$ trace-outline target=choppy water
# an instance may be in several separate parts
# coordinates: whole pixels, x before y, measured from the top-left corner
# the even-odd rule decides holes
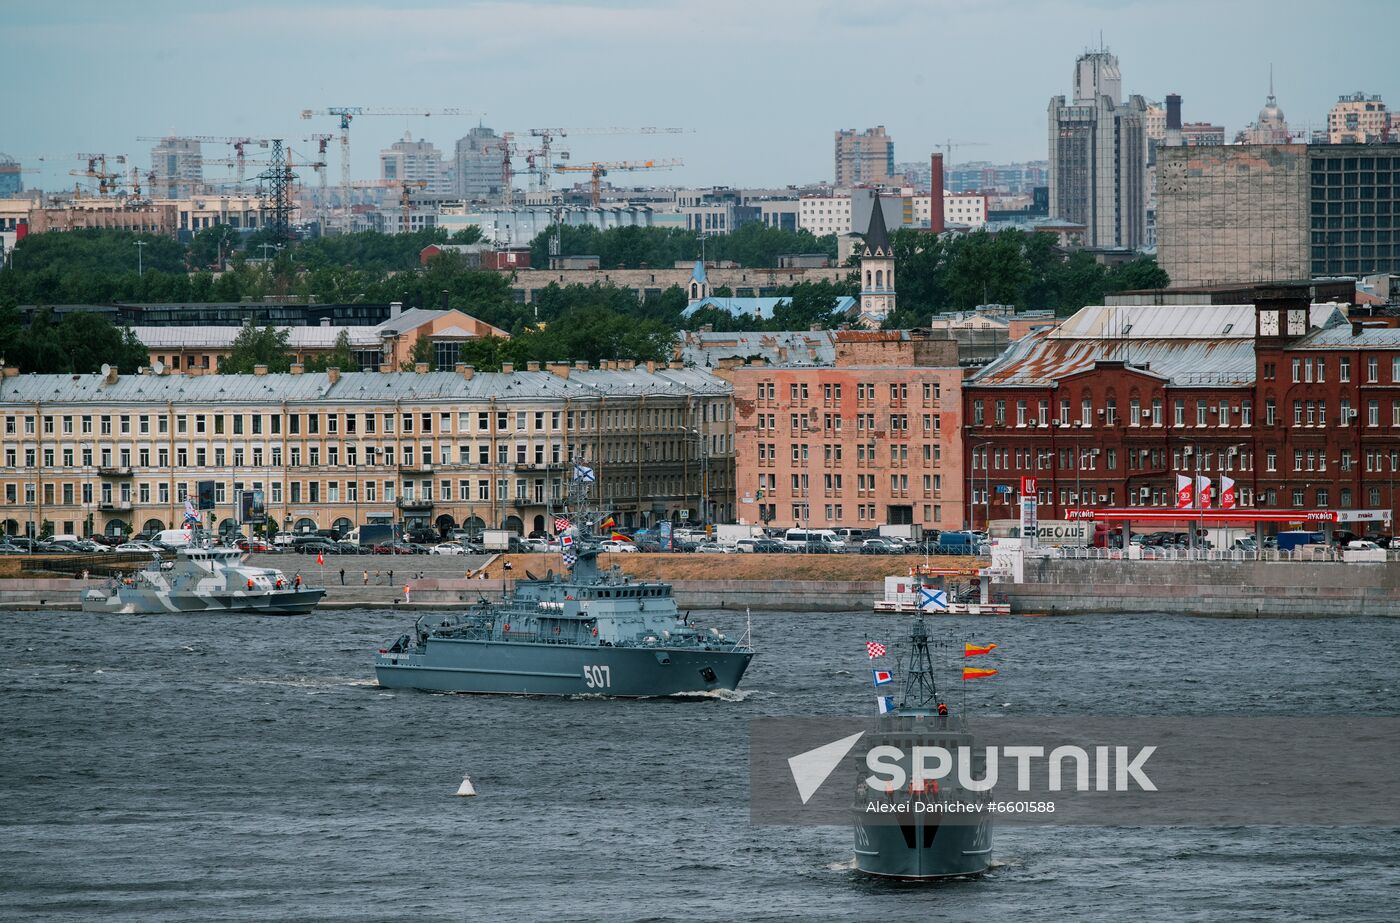
[[[1400,832],[1384,829],[1249,829],[1003,828],[996,836],[997,870],[983,880],[920,889],[872,884],[852,876],[849,830],[750,826],[747,814],[747,719],[762,715],[864,714],[872,703],[862,642],[899,637],[888,615],[764,613],[753,616],[758,656],[740,695],[727,700],[559,700],[393,693],[375,687],[368,653],[405,623],[394,613],[363,611],[301,617],[93,617],[76,613],[0,614],[6,641],[0,652],[0,916],[16,919],[262,920],[290,918],[728,921],[732,919],[1170,920],[1392,919],[1400,875]],[[1400,714],[1400,622],[1369,619],[1322,621],[1218,621],[1103,618],[939,619],[934,629],[958,640],[997,641],[1000,677],[969,686],[969,711],[976,713],[1187,714]],[[706,612],[698,621],[741,631],[742,615]],[[472,773],[480,798],[453,796],[464,770]]]

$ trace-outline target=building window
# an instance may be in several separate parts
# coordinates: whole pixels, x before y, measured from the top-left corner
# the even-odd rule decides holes
[[[1181,399],[1174,400],[1174,426],[1181,427],[1185,425],[1185,401]]]
[[[1378,383],[1379,379],[1379,363],[1377,357],[1372,356],[1367,359],[1367,383]]]
[[[1344,383],[1351,382],[1351,361],[1350,357],[1341,357],[1339,360],[1339,380]]]

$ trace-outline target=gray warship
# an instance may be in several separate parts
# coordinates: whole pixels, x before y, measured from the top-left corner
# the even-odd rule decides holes
[[[615,566],[600,571],[596,514],[580,513],[566,532],[571,540],[565,560],[570,572],[520,580],[499,599],[483,599],[466,611],[444,619],[440,613],[420,617],[412,630],[378,651],[373,661],[380,686],[446,692],[568,696],[655,697],[735,690],[754,655],[748,635],[734,641],[714,629],[701,629],[679,616],[670,584],[634,579]]]
[[[212,547],[203,544],[177,549],[175,561],[167,567],[157,555],[147,567],[121,579],[113,579],[105,589],[92,589],[83,594],[82,607],[84,612],[116,614],[142,614],[218,612],[293,615],[309,613],[320,601],[326,590],[298,584],[275,569],[249,566],[242,563],[243,552],[235,548]]]
[[[864,738],[860,751],[854,756],[858,775],[853,805],[855,867],[858,872],[878,878],[911,881],[924,881],[981,875],[990,867],[992,846],[992,820],[986,808],[991,793],[962,789],[953,775],[939,782],[911,783],[903,790],[875,789],[867,785],[866,755],[873,747],[894,746],[906,755],[903,768],[909,769],[907,757],[914,746],[940,746],[952,752],[959,747],[975,748],[975,740],[962,716],[954,717],[936,689],[926,627],[922,615],[915,615],[911,628],[910,649],[901,691],[893,709],[877,717],[875,729]],[[973,748],[972,778],[985,777],[984,754]]]

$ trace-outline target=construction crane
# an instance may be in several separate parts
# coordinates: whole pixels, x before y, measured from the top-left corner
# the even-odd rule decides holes
[[[415,188],[420,190],[426,188],[427,184],[426,180],[383,180],[355,181],[351,183],[351,188],[395,188],[400,190],[400,204],[402,212],[400,233],[408,233],[409,229],[411,212],[411,204],[410,189]]]
[[[87,160],[86,170],[69,170],[69,175],[96,180],[99,196],[105,196],[118,191],[122,187],[123,170],[107,171],[108,155],[103,153],[93,154],[82,153],[74,155],[78,160]],[[113,160],[114,164],[125,167],[126,155],[114,155]],[[75,196],[79,193],[75,187]]]
[[[639,128],[605,127],[601,128],[533,128],[528,130],[529,135],[539,139],[539,148],[526,152],[529,168],[528,172],[537,177],[541,191],[548,191],[550,174],[555,171],[552,161],[553,144],[555,140],[573,135],[642,134],[672,134],[689,133],[692,129],[669,127],[645,127]],[[569,159],[568,151],[559,151],[559,159]]]
[[[270,139],[236,136],[170,135],[160,137],[143,136],[136,139],[139,141],[193,141],[203,143],[227,144],[233,146],[235,154],[231,161],[220,159],[203,160],[203,163],[218,165],[231,165],[236,167],[237,184],[242,185],[245,177],[246,148],[249,144],[265,149],[272,143]]]
[[[350,127],[353,120],[360,116],[409,116],[430,117],[434,115],[459,116],[479,114],[468,110],[455,108],[437,109],[402,108],[373,108],[353,106],[301,110],[301,119],[310,119],[317,116],[332,116],[340,119],[341,177],[342,202],[348,222],[350,203]]]
[[[955,141],[951,139],[947,139],[943,144],[935,144],[934,147],[943,150],[946,156],[946,165],[951,165],[954,150],[958,148],[974,146],[987,146],[987,143],[971,141]]]
[[[668,168],[682,165],[682,160],[665,160],[593,162],[587,164],[573,165],[560,164],[554,167],[555,172],[586,172],[591,174],[590,190],[590,199],[593,207],[599,207],[601,196],[601,178],[612,171],[637,171]]]

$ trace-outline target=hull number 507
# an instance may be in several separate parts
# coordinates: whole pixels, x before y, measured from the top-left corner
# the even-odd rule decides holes
[[[583,670],[583,675],[587,688],[610,688],[611,684],[610,665],[584,665]]]

